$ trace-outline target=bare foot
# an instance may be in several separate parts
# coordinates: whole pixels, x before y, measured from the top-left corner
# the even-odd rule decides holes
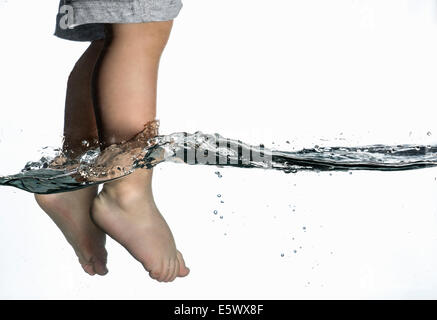
[[[177,277],[185,277],[189,272],[181,254],[176,248],[173,236],[165,220],[158,210],[154,201],[150,185],[152,170],[141,169],[124,178],[110,182],[105,184],[101,193],[95,198],[92,209],[92,215],[95,222],[109,235],[121,244],[140,262],[149,273],[150,277],[161,282],[173,281]]]
[[[35,198],[38,204],[49,216],[57,225],[73,248],[85,272],[91,275],[99,274],[104,276],[108,271],[106,267],[106,263],[107,253],[105,249],[105,235],[93,222],[90,215],[91,204],[97,193],[97,186],[91,187],[70,192],[46,195],[41,195],[35,194]]]

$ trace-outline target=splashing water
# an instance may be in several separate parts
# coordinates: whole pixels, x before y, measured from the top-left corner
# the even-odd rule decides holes
[[[292,152],[268,149],[261,146],[252,146],[237,140],[227,139],[218,134],[205,134],[201,132],[190,134],[182,132],[165,135],[157,135],[159,121],[148,122],[145,130],[129,141],[112,145],[102,151],[98,148],[91,149],[73,159],[68,157],[59,149],[54,149],[51,155],[46,155],[36,162],[28,162],[19,174],[0,177],[0,185],[11,186],[33,193],[45,194],[70,191],[124,177],[139,168],[151,168],[163,162],[168,161],[197,165],[230,166],[244,168],[256,168],[280,170],[286,173],[296,172],[304,170],[330,171],[351,170],[372,170],[391,171],[416,169],[437,166],[437,146],[411,145],[375,145],[356,147],[315,147]]]

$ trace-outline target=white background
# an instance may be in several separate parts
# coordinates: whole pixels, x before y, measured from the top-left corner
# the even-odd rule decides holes
[[[0,190],[0,298],[72,298],[187,299],[398,298],[437,298],[437,193],[436,168],[406,172],[302,173],[293,174],[249,169],[220,169],[221,179],[214,174],[217,168],[168,163],[156,167],[154,185],[157,203],[170,225],[191,272],[189,277],[165,285],[151,280],[136,261],[114,241],[108,240],[110,274],[105,277],[90,277],[82,271],[72,250],[49,218],[37,207],[32,194],[6,187]],[[160,67],[158,113],[163,135],[178,131],[220,133],[227,137],[284,148],[287,139],[295,146],[320,144],[324,138],[340,144],[339,136],[351,144],[436,142],[437,132],[437,3],[432,0],[300,0],[185,0],[183,9],[177,18]],[[27,161],[37,159],[39,147],[60,145],[66,81],[70,69],[88,44],[57,39],[53,35],[57,1],[6,1],[0,2],[0,175],[17,173]]]

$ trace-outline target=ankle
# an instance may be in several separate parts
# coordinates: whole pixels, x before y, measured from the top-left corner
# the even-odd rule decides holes
[[[109,182],[105,183],[103,187],[102,192],[107,195],[113,199],[117,199],[118,202],[126,203],[127,204],[132,201],[148,196],[153,200],[153,196],[151,190],[151,174],[150,170],[144,169],[139,169],[131,174],[125,177]]]

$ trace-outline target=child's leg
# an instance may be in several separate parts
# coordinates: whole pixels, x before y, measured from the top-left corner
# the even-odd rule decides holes
[[[74,249],[84,270],[91,275],[98,274],[102,275],[107,273],[106,264],[105,235],[92,221],[90,215],[91,204],[97,193],[97,187],[95,186],[76,191],[49,195],[34,195],[40,206],[58,226]],[[68,80],[65,110],[65,122],[64,131],[65,139],[63,148],[65,152],[71,156],[76,156],[85,151],[81,143],[85,139],[91,142],[98,139],[91,92],[92,73],[98,57],[103,47],[103,41],[94,41],[76,64]],[[94,148],[97,145],[89,145]]]
[[[76,63],[69,77],[67,86],[66,99],[66,104],[64,116],[64,138],[63,150],[68,152],[70,156],[81,155],[87,150],[93,148],[98,147],[98,134],[92,94],[92,84],[94,69],[104,46],[104,40],[98,40],[92,42],[88,48]],[[86,146],[81,143],[85,140],[89,142],[89,146]]]
[[[167,42],[172,26],[172,21],[136,24],[116,24],[111,26],[112,36],[103,55],[97,76],[97,112],[101,142],[106,145],[129,139],[144,129],[144,124],[155,118],[158,67],[161,54]],[[172,281],[175,277],[187,275],[189,271],[186,267],[181,254],[177,251],[171,231],[155,205],[151,188],[152,170],[141,169],[122,179],[107,183],[93,204],[92,214],[95,222],[112,237],[124,246],[135,258],[141,262],[152,278],[162,281]]]

